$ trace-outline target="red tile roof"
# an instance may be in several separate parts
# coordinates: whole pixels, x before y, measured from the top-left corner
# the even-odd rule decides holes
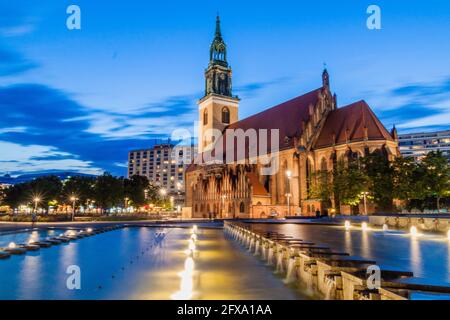
[[[362,100],[355,103],[334,110],[329,114],[322,130],[318,138],[315,143],[314,148],[321,148],[343,143],[348,142],[363,141],[364,139],[373,140],[386,140],[393,141],[393,138],[379,120],[365,101]]]
[[[263,129],[279,129],[279,150],[292,148],[294,143],[292,138],[287,144],[284,138],[289,137],[301,136],[303,130],[302,126],[302,122],[308,123],[310,118],[309,111],[309,105],[315,106],[319,98],[319,94],[323,89],[322,87],[254,115],[232,124],[225,129],[223,134],[217,141],[212,156],[219,152],[217,146],[222,145],[224,151],[221,158],[226,161],[225,154],[230,154],[232,150],[227,150],[226,145],[227,134],[224,133],[226,129],[241,129],[245,131],[249,129],[255,129],[259,134],[258,130]],[[362,141],[367,138],[369,140],[386,140],[393,141],[393,138],[379,120],[364,100],[362,100],[344,107],[339,108],[330,112],[320,134],[313,147],[314,149],[327,147],[337,144],[348,142]],[[247,140],[245,148],[245,154],[244,158],[249,158],[250,153],[257,150],[258,146],[253,145],[249,145]],[[243,159],[237,151],[238,144],[234,143],[234,161]],[[263,155],[270,151],[270,136],[268,139],[268,150],[259,150],[258,155]],[[203,155],[199,155],[195,163],[204,163],[208,159],[202,159]],[[186,171],[191,171],[196,169],[196,165],[192,164]]]
[[[250,184],[253,188],[253,195],[266,196],[270,195],[269,194],[269,193],[263,185],[259,180],[256,174],[252,172],[246,174],[249,179],[250,181]]]
[[[309,107],[311,104],[314,108],[318,101],[320,92],[323,90],[323,86],[317,89],[266,110],[234,123],[225,128],[221,137],[217,140],[215,149],[212,153],[213,157],[218,146],[222,145],[225,151],[223,157],[225,162],[225,155],[233,150],[227,150],[226,145],[226,129],[241,129],[245,132],[249,129],[255,129],[259,137],[259,129],[265,129],[269,130],[274,129],[279,129],[279,150],[292,148],[294,142],[292,138],[287,144],[284,137],[292,137],[301,135],[303,129],[301,124],[304,120],[306,124],[309,120]],[[270,132],[267,132],[267,150],[262,150],[257,153],[263,155],[270,151],[271,145]],[[249,146],[246,142],[245,155],[247,159],[249,155],[249,150],[254,150],[259,146]],[[235,152],[234,161],[241,160],[236,149],[238,146],[234,143]],[[198,163],[202,163],[207,160],[199,158],[194,162]],[[196,166],[192,165],[186,170],[189,171],[195,170]],[[197,156],[202,158],[202,155]]]
[[[227,128],[234,129],[242,129],[245,131],[249,129],[279,129],[280,149],[285,145],[284,140],[286,136],[289,137],[299,136],[302,132],[301,124],[303,120],[306,124],[310,118],[309,113],[309,107],[311,104],[314,108],[318,101],[319,95],[323,89],[322,87],[288,101],[261,112],[232,124]]]

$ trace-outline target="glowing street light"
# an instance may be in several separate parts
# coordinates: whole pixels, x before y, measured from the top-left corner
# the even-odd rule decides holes
[[[288,216],[290,216],[290,199],[291,195],[290,190],[290,180],[292,176],[292,172],[289,170],[288,170],[285,172],[288,179],[288,192],[286,194],[287,200],[288,212]]]
[[[369,192],[362,192],[362,194],[364,202],[364,214],[367,216],[368,215],[367,210],[367,197],[369,194]]]
[[[36,214],[37,210],[38,203],[42,200],[38,197],[34,197],[33,201],[35,204],[34,211]]]
[[[70,200],[72,203],[72,221],[74,221],[75,209],[76,201],[78,200],[75,196],[71,196],[70,199]]]

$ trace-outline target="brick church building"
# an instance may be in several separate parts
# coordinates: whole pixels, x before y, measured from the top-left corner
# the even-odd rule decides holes
[[[301,215],[306,216],[327,212],[338,204],[332,199],[325,201],[311,198],[309,190],[314,182],[314,172],[332,171],[338,159],[355,159],[376,151],[383,152],[390,160],[399,155],[397,136],[395,128],[389,133],[365,101],[361,100],[346,106],[337,106],[336,95],[331,92],[329,75],[326,69],[322,73],[322,85],[316,89],[242,120],[238,118],[239,99],[232,94],[232,71],[227,62],[227,48],[221,34],[219,17],[217,19],[215,36],[210,49],[210,62],[205,72],[205,96],[199,100],[199,125],[198,158],[187,169],[185,178],[186,196],[184,216],[196,218],[208,217],[225,218],[263,218]],[[236,144],[237,135],[244,133],[244,145]],[[349,213],[351,209],[340,205],[340,213]],[[272,170],[261,170],[267,167],[272,163]],[[270,140],[265,145],[261,140]],[[369,205],[369,212],[375,209]]]

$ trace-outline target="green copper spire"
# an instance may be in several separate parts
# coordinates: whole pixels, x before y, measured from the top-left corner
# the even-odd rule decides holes
[[[220,25],[220,17],[217,13],[216,22],[216,31],[215,35],[217,39],[218,38],[222,39]]]
[[[221,65],[226,67],[228,66],[227,62],[227,58],[226,45],[222,37],[220,25],[220,19],[219,15],[217,15],[216,22],[216,26],[215,37],[211,45],[210,50],[210,64],[214,64]]]

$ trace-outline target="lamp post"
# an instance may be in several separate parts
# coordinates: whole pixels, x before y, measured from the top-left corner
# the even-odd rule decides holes
[[[220,210],[221,214],[221,218],[225,218],[228,217],[228,214],[224,213],[226,212],[225,203],[226,195],[221,195],[221,206]]]
[[[290,180],[292,176],[292,173],[289,169],[288,171],[287,169],[286,174],[288,181],[288,189],[286,194],[287,200],[288,212],[288,216],[290,216],[290,199],[291,195],[290,191]]]
[[[364,213],[366,217],[368,215],[367,210],[367,197],[369,194],[369,192],[362,192],[364,204]]]
[[[127,211],[128,207],[128,203],[129,199],[130,198],[126,197],[124,199],[124,208],[126,213],[128,210]]]
[[[42,200],[38,197],[35,197],[33,200],[34,204],[35,204],[34,208],[34,212],[37,213],[37,209],[38,203]]]
[[[74,221],[75,211],[75,207],[77,199],[75,196],[73,196],[69,199],[72,201],[72,221]]]

